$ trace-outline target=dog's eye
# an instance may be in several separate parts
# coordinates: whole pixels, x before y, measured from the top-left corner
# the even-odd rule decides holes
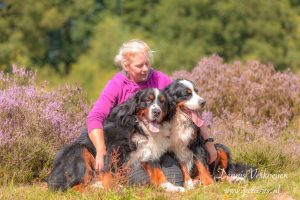
[[[189,88],[186,92],[185,96],[191,96],[192,94],[192,92]]]
[[[164,96],[160,96],[159,101],[162,103],[166,102],[164,101],[166,100]]]
[[[198,89],[194,88],[194,90],[197,94],[198,93]]]
[[[152,102],[152,99],[148,98],[146,100],[145,98],[145,103],[149,103],[148,104]]]

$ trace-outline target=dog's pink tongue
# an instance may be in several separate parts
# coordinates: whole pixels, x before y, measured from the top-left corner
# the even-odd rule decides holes
[[[192,121],[197,125],[195,126],[201,127],[204,123],[204,121],[202,120],[199,112],[196,112],[192,111]]]
[[[160,130],[157,123],[155,122],[149,122],[149,127],[150,131],[156,133],[160,131]]]

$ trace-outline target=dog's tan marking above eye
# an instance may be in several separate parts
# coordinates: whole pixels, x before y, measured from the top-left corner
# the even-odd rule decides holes
[[[191,89],[187,89],[187,93],[190,94],[192,94],[192,90]]]
[[[154,95],[152,94],[151,93],[148,97],[148,100],[153,100],[154,99]]]
[[[163,103],[164,103],[166,99],[165,98],[164,96],[160,96],[159,99],[160,102]]]

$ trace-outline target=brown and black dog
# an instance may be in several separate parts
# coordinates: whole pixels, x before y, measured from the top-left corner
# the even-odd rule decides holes
[[[199,127],[201,127],[204,122],[201,118],[202,111],[206,101],[198,95],[198,91],[193,82],[183,79],[174,81],[169,85],[164,90],[168,96],[172,97],[173,107],[176,107],[176,111],[171,121],[172,128],[171,129],[171,140],[170,151],[174,153],[178,160],[182,170],[184,179],[184,185],[188,188],[193,188],[196,181],[193,181],[191,177],[192,169],[196,172],[194,180],[200,180],[202,184],[207,185],[214,183],[214,179],[232,182],[244,180],[243,178],[231,176],[227,174],[233,167],[231,160],[229,149],[219,143],[215,145],[217,152],[217,160],[209,167],[207,163],[208,154],[204,148],[204,141],[201,135]],[[250,166],[240,165],[236,168],[235,173],[245,173]]]
[[[104,123],[104,133],[107,152],[104,163],[104,170],[97,176],[94,169],[96,150],[89,138],[88,133],[84,133],[72,144],[63,148],[57,155],[54,161],[53,168],[48,178],[48,185],[51,190],[65,190],[69,188],[82,188],[91,184],[97,187],[109,187],[112,176],[110,171],[115,169],[110,169],[111,154],[116,151],[118,155],[118,163],[115,168],[120,167],[125,164],[136,165],[143,165],[150,178],[151,183],[168,191],[184,191],[183,187],[172,185],[164,176],[162,171],[157,165],[153,166],[149,163],[158,161],[163,154],[167,151],[170,145],[170,122],[175,111],[171,104],[170,99],[164,92],[157,89],[152,88],[137,92],[134,96],[124,103],[113,108],[108,118]]]

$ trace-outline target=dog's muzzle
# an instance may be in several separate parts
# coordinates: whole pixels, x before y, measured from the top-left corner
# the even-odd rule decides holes
[[[161,110],[156,108],[155,107],[152,111],[152,115],[154,118],[158,118],[160,116]]]
[[[203,108],[205,106],[206,102],[203,98],[202,100],[198,100],[198,103],[201,108]]]
[[[160,107],[156,104],[155,104],[151,106],[150,111],[150,119],[153,120],[157,120],[159,121],[161,117],[162,111]]]

